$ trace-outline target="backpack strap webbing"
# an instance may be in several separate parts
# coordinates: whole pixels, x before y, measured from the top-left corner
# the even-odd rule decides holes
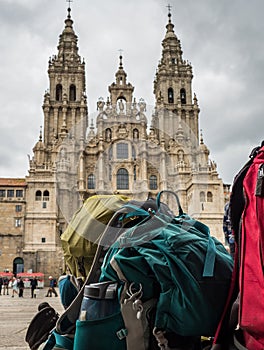
[[[121,307],[121,312],[127,332],[126,338],[127,350],[135,350],[133,349],[142,350],[146,350],[144,339],[144,332],[143,323],[138,315],[139,310],[135,307],[136,303],[142,305],[140,298],[139,300],[140,295],[136,292],[130,296],[128,293],[128,286],[129,284],[118,265],[116,261],[113,257],[110,263],[112,267],[116,272],[120,280],[124,282],[124,287],[122,291],[120,299]]]

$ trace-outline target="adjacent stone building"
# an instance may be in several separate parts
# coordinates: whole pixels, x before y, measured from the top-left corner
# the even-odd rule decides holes
[[[24,265],[23,259],[24,235],[24,228],[26,209],[26,189],[27,185],[25,179],[18,179],[0,178],[0,256],[0,271],[13,271],[22,272]]]
[[[205,144],[199,128],[199,114],[200,110],[197,97],[192,90],[193,73],[191,64],[184,59],[180,41],[176,36],[170,12],[162,45],[161,59],[158,64],[154,81],[155,106],[152,111],[147,111],[147,105],[143,98],[138,99],[133,95],[134,87],[128,80],[121,54],[114,81],[108,88],[109,96],[99,98],[97,105],[97,115],[95,120],[89,117],[87,105],[85,70],[85,64],[78,52],[77,37],[74,30],[69,8],[65,23],[65,28],[60,36],[57,53],[49,59],[48,67],[49,87],[44,96],[43,110],[44,114],[44,126],[40,133],[38,141],[33,149],[33,156],[29,162],[29,173],[21,184],[23,191],[23,227],[12,240],[12,245],[17,245],[7,262],[12,269],[12,259],[19,257],[23,260],[25,271],[30,269],[48,274],[60,274],[64,268],[63,256],[60,245],[60,237],[72,215],[81,205],[86,198],[95,194],[105,194],[118,193],[141,200],[155,196],[161,190],[171,190],[177,193],[184,210],[209,226],[213,235],[223,241],[222,222],[225,193],[228,189],[219,177],[217,170],[216,163],[209,158],[209,150]],[[0,239],[5,240],[13,234],[14,229],[9,231],[7,227],[5,231],[0,231]],[[11,202],[4,200],[0,204],[4,206],[8,216],[14,214],[7,211]],[[169,204],[177,211],[176,204],[173,197],[168,197]],[[14,179],[14,189],[16,189],[18,179]],[[0,270],[3,264],[3,254],[0,261]]]

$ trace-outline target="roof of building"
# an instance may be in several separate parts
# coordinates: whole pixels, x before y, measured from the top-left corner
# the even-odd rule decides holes
[[[0,186],[10,186],[14,187],[15,186],[26,186],[27,184],[25,178],[0,178]]]

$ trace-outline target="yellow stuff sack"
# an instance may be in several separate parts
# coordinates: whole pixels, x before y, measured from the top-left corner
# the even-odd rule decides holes
[[[86,277],[91,267],[95,253],[96,253],[98,242],[108,222],[116,211],[129,201],[129,197],[118,195],[96,195],[87,199],[84,203],[81,208],[76,211],[66,229],[61,236],[61,240],[65,263],[71,274],[77,277]]]

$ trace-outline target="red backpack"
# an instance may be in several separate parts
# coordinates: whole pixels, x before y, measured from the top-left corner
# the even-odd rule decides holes
[[[262,142],[261,147],[256,147],[250,155],[250,159],[237,175],[234,180],[230,199],[231,221],[236,243],[235,258],[235,262],[231,287],[228,299],[223,316],[215,336],[213,349],[237,349],[260,350],[264,350],[264,142]]]

